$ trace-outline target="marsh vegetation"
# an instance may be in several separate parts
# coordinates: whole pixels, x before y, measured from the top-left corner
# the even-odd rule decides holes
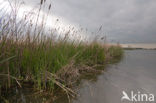
[[[5,95],[7,95],[7,91],[15,87],[22,88],[26,84],[30,84],[35,89],[41,92],[49,92],[54,95],[55,91],[61,88],[61,90],[69,96],[75,96],[76,94],[71,88],[74,83],[78,80],[82,73],[92,71],[92,73],[96,72],[96,67],[107,64],[114,60],[122,57],[123,51],[119,45],[115,46],[108,45],[107,43],[101,43],[96,39],[89,41],[84,41],[71,39],[71,35],[76,35],[74,29],[71,29],[66,32],[63,32],[64,36],[59,36],[55,37],[56,33],[51,31],[58,29],[52,29],[47,32],[45,28],[46,22],[45,24],[46,19],[45,18],[49,15],[45,15],[45,17],[40,24],[38,18],[40,17],[40,13],[43,5],[45,1],[41,0],[39,9],[34,21],[36,22],[32,24],[32,19],[29,18],[34,16],[29,14],[31,13],[23,14],[23,18],[19,19],[17,18],[18,12],[20,8],[12,6],[12,12],[9,16],[9,18],[4,14],[1,15],[0,20],[1,18],[0,27],[0,94],[2,99],[2,96],[4,101]],[[48,9],[51,10],[51,4],[49,4]]]

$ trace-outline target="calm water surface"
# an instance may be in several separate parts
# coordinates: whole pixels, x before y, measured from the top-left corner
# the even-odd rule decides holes
[[[106,72],[105,71],[102,75],[98,76],[97,81],[95,82],[84,80],[83,80],[81,85],[79,91],[80,96],[75,100],[73,100],[73,103],[133,103],[126,101],[126,100],[122,102],[121,99],[122,95],[122,91],[127,91],[125,92],[129,94],[132,90],[133,91],[137,94],[139,90],[142,93],[151,93],[155,95],[156,95],[156,50],[128,50],[130,51],[125,51],[125,55],[122,61],[119,63],[115,65],[110,65],[112,66],[107,67]],[[146,102],[142,102],[140,103],[144,103]]]

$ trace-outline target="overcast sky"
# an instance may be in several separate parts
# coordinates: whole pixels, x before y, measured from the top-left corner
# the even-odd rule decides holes
[[[88,28],[89,31],[96,31],[102,24],[102,35],[106,35],[109,40],[118,41],[122,43],[156,43],[156,0],[53,0],[49,0],[49,4],[51,1],[52,5],[52,10],[51,14],[55,16],[61,17],[62,20],[64,20],[68,21],[72,25],[76,25],[80,26],[84,28]],[[34,4],[39,3],[40,0],[25,0],[27,5],[31,5]]]

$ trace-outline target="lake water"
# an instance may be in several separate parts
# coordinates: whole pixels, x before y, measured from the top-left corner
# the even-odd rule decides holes
[[[136,93],[140,92],[140,94],[146,93],[148,94],[152,94],[156,95],[156,50],[127,50],[126,52],[125,50],[125,55],[123,59],[120,63],[113,65],[108,66],[103,74],[98,76],[96,82],[85,80],[82,81],[81,84],[79,91],[80,96],[75,100],[73,100],[73,103],[133,103],[127,100],[121,101],[121,97],[123,96],[122,91],[124,91],[128,94],[131,94],[132,90],[135,94]],[[139,103],[148,103],[148,102],[136,102]],[[149,103],[153,103],[154,102],[150,102]]]

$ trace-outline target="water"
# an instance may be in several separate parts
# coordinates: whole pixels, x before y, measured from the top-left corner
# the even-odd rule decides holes
[[[136,92],[139,91],[142,93],[151,93],[155,95],[156,95],[156,50],[128,50],[130,51],[125,51],[125,55],[122,61],[119,63],[115,65],[110,65],[112,66],[107,67],[106,72],[105,71],[102,75],[98,76],[98,80],[95,82],[88,81],[86,80],[82,81],[81,88],[80,86],[79,92],[80,96],[75,100],[73,100],[73,103],[122,103],[121,99],[122,95],[122,91],[127,91],[125,92],[129,94],[132,91]],[[131,103],[129,102],[125,100],[124,103]],[[146,102],[142,102],[140,103],[144,103]]]
[[[125,91],[128,95],[133,91],[136,93],[140,92],[141,93],[148,93],[156,95],[156,50],[125,50],[125,55],[121,62],[120,63],[109,65],[106,68],[104,72],[89,80],[87,79],[81,80],[80,84],[78,87],[77,91],[79,95],[77,98],[71,100],[71,103],[133,103],[126,100],[122,101],[121,100],[122,95],[123,97],[122,91]],[[13,103],[43,103],[48,100],[49,103],[50,103],[54,100],[56,101],[53,103],[68,103],[68,99],[65,95],[59,98],[54,97],[46,94],[47,95],[42,94],[42,96],[38,93],[37,92],[33,93],[31,89],[27,88],[28,89],[16,90],[14,91],[14,95],[11,95],[9,99],[10,101],[11,99]],[[135,103],[148,103],[148,102],[132,102]],[[149,103],[153,103],[154,102],[150,102]]]

